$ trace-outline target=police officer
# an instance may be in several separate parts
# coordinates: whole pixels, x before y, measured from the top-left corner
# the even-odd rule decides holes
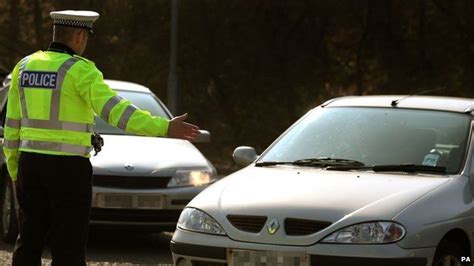
[[[85,252],[91,203],[92,179],[92,169],[89,159],[93,134],[94,114],[98,115],[108,123],[130,132],[151,136],[165,136],[190,140],[197,138],[199,134],[198,127],[184,122],[186,115],[179,116],[169,121],[139,109],[127,100],[120,97],[104,83],[102,74],[91,61],[80,56],[85,50],[93,24],[99,17],[99,13],[88,11],[59,11],[49,13],[54,21],[53,41],[47,51],[40,51],[23,58],[13,70],[4,133],[4,149],[9,173],[15,185],[19,208],[19,236],[16,243],[13,256],[13,265],[41,265],[41,258],[45,236],[49,232],[53,266],[62,265],[72,266],[85,264]]]

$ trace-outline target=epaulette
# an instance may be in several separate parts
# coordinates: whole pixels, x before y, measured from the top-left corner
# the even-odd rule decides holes
[[[93,62],[93,61],[78,55],[74,55],[74,57],[83,61],[89,64],[94,65],[96,64]]]
[[[19,64],[25,60],[29,59],[30,57],[36,54],[43,52],[42,50],[39,50],[22,58],[18,63]]]

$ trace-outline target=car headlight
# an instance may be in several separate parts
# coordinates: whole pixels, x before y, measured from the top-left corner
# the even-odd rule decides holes
[[[400,240],[404,237],[406,232],[405,228],[401,225],[393,222],[380,222],[375,222],[363,223],[350,226],[339,230],[333,233],[326,237],[321,241],[324,243],[357,244],[384,244],[396,242]]]
[[[168,187],[194,186],[199,186],[211,183],[211,182],[215,181],[215,173],[211,170],[177,170],[175,175],[173,177],[168,183]]]
[[[223,228],[210,216],[204,212],[194,208],[185,208],[182,212],[180,216],[178,221],[177,226],[182,229],[204,233],[220,235],[225,235]]]

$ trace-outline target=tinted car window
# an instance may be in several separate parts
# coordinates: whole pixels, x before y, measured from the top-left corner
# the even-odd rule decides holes
[[[259,161],[293,161],[301,159],[325,157],[350,159],[362,162],[367,165],[415,164],[419,165],[446,166],[448,173],[457,173],[462,164],[469,131],[470,120],[469,116],[461,114],[436,111],[378,108],[339,108],[326,108],[314,110],[297,124],[272,147]]]
[[[170,118],[167,112],[163,106],[159,101],[154,95],[148,93],[127,91],[118,91],[118,94],[122,97],[130,101],[139,108],[143,110],[149,111],[152,115],[156,116],[160,116],[164,118],[169,119]],[[102,134],[124,134],[133,135],[132,133],[128,133],[118,128],[112,126],[108,124],[103,120],[99,117],[96,116],[95,125],[95,131]]]

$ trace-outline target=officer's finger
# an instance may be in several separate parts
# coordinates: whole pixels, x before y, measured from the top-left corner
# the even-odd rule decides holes
[[[188,129],[199,130],[199,127],[193,124],[188,123],[184,122],[183,123],[183,127],[187,128]]]
[[[184,136],[184,139],[191,141],[197,139],[198,136],[192,135],[193,136],[189,135],[185,135],[187,136]]]
[[[194,137],[198,137],[200,134],[200,132],[198,131],[189,131],[186,135]]]
[[[196,136],[197,138],[200,134],[200,131],[192,130],[194,131],[189,131],[187,135]]]
[[[188,134],[183,134],[182,137],[183,139],[192,140],[196,139],[200,136],[198,134],[194,134],[186,133]]]
[[[183,135],[194,136],[198,136],[200,135],[200,131],[195,129],[189,128],[190,129],[186,129],[183,131]]]

